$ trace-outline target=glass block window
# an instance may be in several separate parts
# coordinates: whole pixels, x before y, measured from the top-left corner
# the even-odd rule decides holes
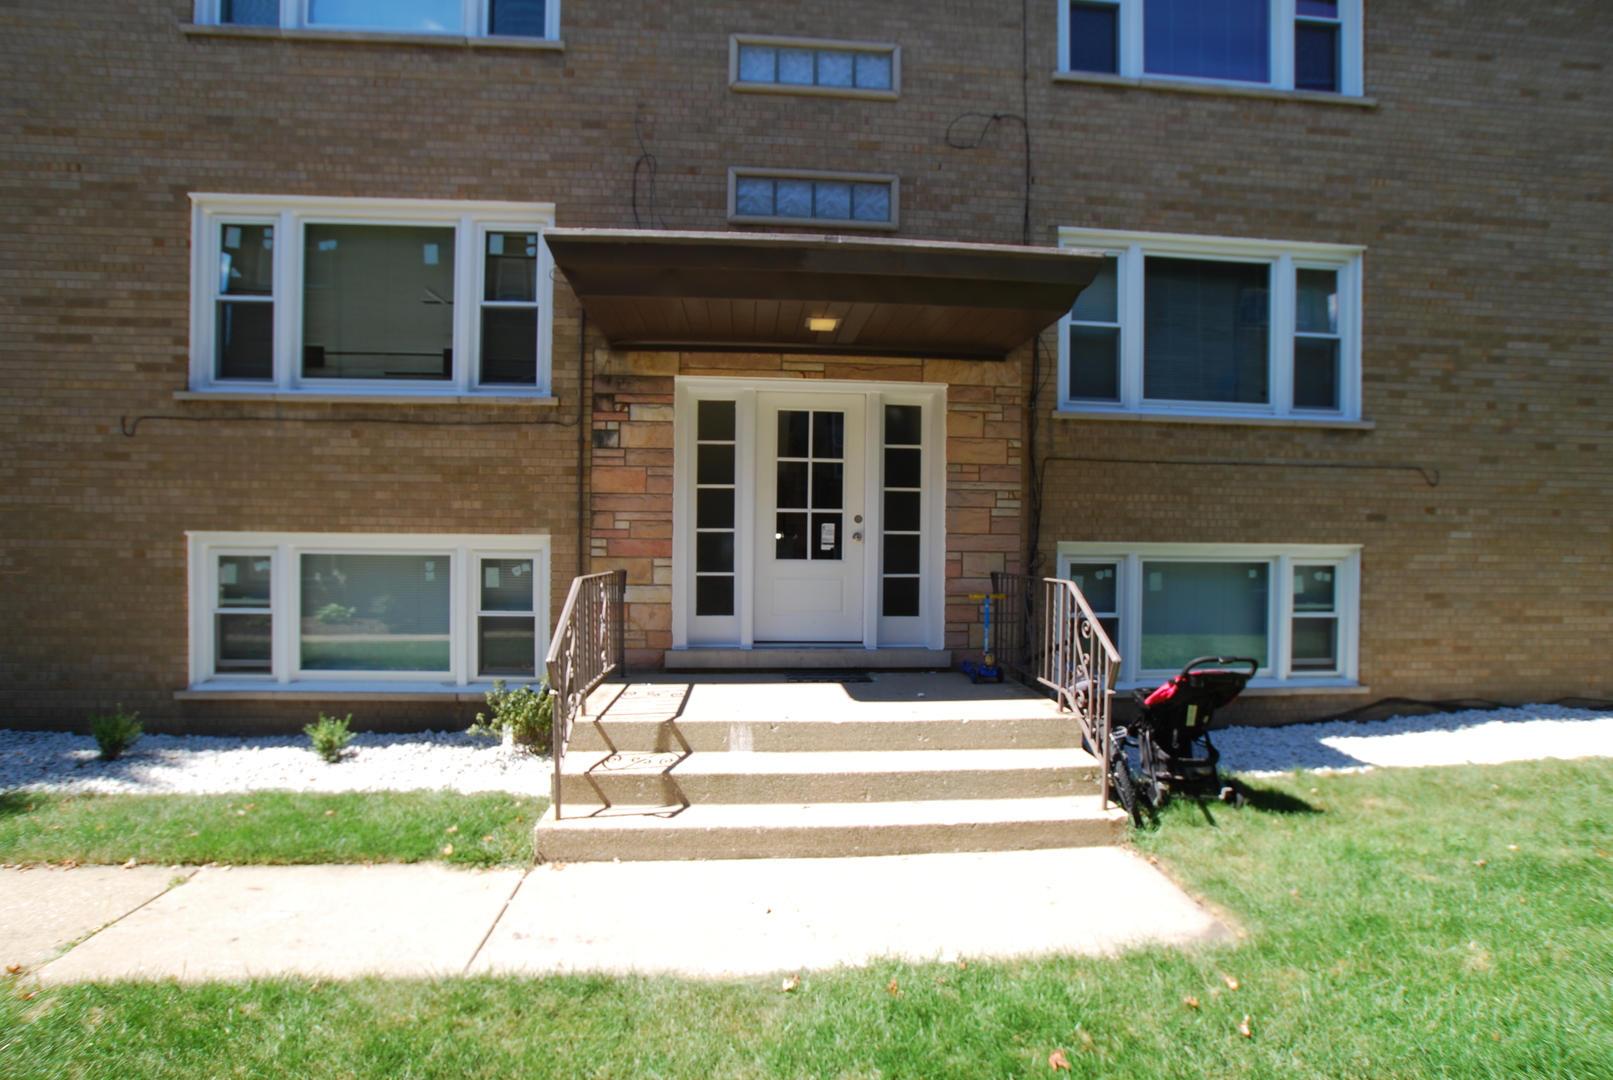
[[[1269,395],[1269,264],[1153,257],[1146,259],[1144,309],[1144,398],[1207,402],[1266,403]]]
[[[1296,272],[1296,329],[1294,341],[1294,406],[1303,409],[1338,410],[1340,398],[1340,338],[1338,272],[1334,270],[1300,269]]]
[[[923,407],[916,405],[888,405],[884,406],[882,576],[881,615],[888,617],[915,617],[920,615],[922,558],[922,464]]]
[[[215,307],[215,378],[222,380],[272,380],[274,373],[274,227],[269,225],[227,222],[220,225],[218,232],[220,245],[218,295]]]
[[[479,674],[490,676],[534,677],[536,673],[536,625],[534,615],[534,560],[518,558],[483,558],[478,561],[480,570],[477,650]]]
[[[895,179],[891,177],[835,174],[817,175],[793,175],[752,174],[736,171],[732,175],[732,221],[838,222],[855,227],[889,228],[895,225]]]
[[[1340,617],[1338,606],[1337,585],[1338,567],[1332,564],[1310,565],[1296,563],[1293,567],[1293,610],[1291,636],[1291,669],[1298,673],[1334,672],[1339,666]]]
[[[1118,401],[1120,397],[1120,345],[1121,329],[1119,319],[1117,258],[1109,256],[1100,272],[1082,292],[1071,311],[1069,330],[1069,396],[1076,399]]]
[[[268,553],[218,555],[216,559],[216,591],[214,614],[214,664],[218,671],[236,673],[268,673],[272,665],[272,556]]]
[[[535,385],[537,379],[538,335],[537,272],[537,233],[494,231],[486,233],[483,298],[481,308],[481,382],[488,383]]]
[[[895,45],[853,42],[835,42],[812,39],[766,38],[735,35],[731,40],[731,88],[737,91],[767,91],[793,93],[824,93],[849,96],[895,97],[898,89],[898,50]]]
[[[696,404],[695,609],[696,616],[731,616],[735,614],[735,565],[737,406],[732,400],[701,400]]]
[[[1143,574],[1141,661],[1142,669],[1178,669],[1196,657],[1210,655],[1245,656],[1257,659],[1263,669],[1269,665],[1268,639],[1270,568],[1269,562],[1184,562],[1144,560]]]

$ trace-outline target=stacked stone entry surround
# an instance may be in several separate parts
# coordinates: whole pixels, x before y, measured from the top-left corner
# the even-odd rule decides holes
[[[624,569],[628,574],[626,644],[629,665],[659,667],[672,643],[672,566],[674,385],[678,376],[748,377],[764,388],[769,380],[804,382],[817,380],[946,384],[946,648],[956,650],[978,649],[984,644],[980,602],[968,596],[988,591],[992,571],[1020,572],[1022,565],[1023,401],[1021,349],[1002,362],[758,353],[652,352],[597,349],[594,353],[594,404],[592,433],[590,571]]]

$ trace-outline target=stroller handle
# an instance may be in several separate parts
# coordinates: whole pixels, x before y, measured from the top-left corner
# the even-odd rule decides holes
[[[1248,657],[1224,656],[1202,656],[1189,661],[1180,671],[1180,676],[1185,677],[1202,667],[1226,668],[1231,665],[1248,666],[1248,678],[1252,678],[1258,670],[1259,663],[1256,659]]]

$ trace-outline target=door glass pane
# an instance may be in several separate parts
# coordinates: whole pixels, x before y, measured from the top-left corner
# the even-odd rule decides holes
[[[842,515],[837,513],[833,514],[812,513],[808,546],[813,560],[841,560],[843,552],[843,542]]]
[[[840,412],[813,412],[812,417],[813,430],[812,447],[812,456],[816,458],[841,459],[844,455],[845,414]]]
[[[478,618],[478,641],[479,675],[499,675],[534,676],[536,672],[536,645],[535,620],[530,617],[483,617]]]
[[[728,488],[700,488],[697,493],[696,527],[700,529],[732,529],[735,523],[734,500],[733,490]]]
[[[482,559],[481,564],[481,582],[480,611],[532,611],[534,592],[533,559]]]
[[[701,576],[696,578],[696,606],[695,615],[700,616],[732,616],[734,612],[734,578],[730,574],[720,576]]]
[[[887,534],[884,538],[884,555],[883,571],[887,574],[918,574],[920,570],[920,539],[919,535]]]
[[[1145,69],[1149,73],[1256,82],[1269,82],[1270,34],[1270,0],[1150,0],[1144,5]]]
[[[815,509],[839,509],[843,507],[844,467],[843,462],[827,462],[815,461],[812,465],[812,496],[811,507]]]
[[[885,487],[916,488],[921,487],[921,451],[917,449],[907,449],[886,447],[885,452]]]
[[[319,25],[403,30],[419,32],[458,33],[462,31],[462,0],[309,0],[309,23]]]
[[[890,446],[919,446],[922,441],[922,406],[887,405],[885,409],[885,445]]]
[[[699,532],[696,541],[696,572],[732,573],[734,569],[734,534],[730,532]]]
[[[443,380],[452,378],[452,354],[455,229],[432,227],[311,224],[306,227],[304,298],[304,378],[333,378]]]
[[[1141,667],[1145,669],[1177,669],[1197,656],[1222,655],[1254,657],[1262,667],[1268,666],[1269,563],[1261,562],[1198,562],[1144,562],[1143,614]]]
[[[777,507],[786,508],[806,508],[810,506],[809,485],[809,462],[782,461],[777,463]]]
[[[1145,261],[1144,382],[1146,398],[1264,404],[1268,399],[1268,347],[1269,264],[1149,257]]]
[[[778,415],[778,457],[783,458],[807,458],[810,454],[809,435],[811,413],[804,411],[781,411]]]
[[[394,555],[306,554],[301,556],[300,635],[301,667],[305,670],[409,671],[447,671],[449,667],[449,618],[450,558],[445,555]]]
[[[697,451],[697,484],[733,484],[735,472],[735,452],[733,444],[699,444]]]
[[[916,577],[885,577],[883,581],[882,600],[882,615],[886,617],[917,617],[920,613],[920,579]]]
[[[546,0],[490,0],[489,34],[541,38],[546,35]]]
[[[706,400],[698,402],[697,419],[697,437],[699,441],[731,441],[735,440],[736,422],[736,403],[732,401]]]
[[[775,547],[775,558],[779,560],[803,560],[807,558],[808,537],[808,514],[803,513],[777,513],[776,518]]]
[[[1076,1],[1070,4],[1069,19],[1069,42],[1070,70],[1118,74],[1118,5],[1111,3],[1088,3]]]
[[[886,491],[884,495],[884,528],[889,531],[919,531],[921,518],[920,505],[920,493],[916,491]]]

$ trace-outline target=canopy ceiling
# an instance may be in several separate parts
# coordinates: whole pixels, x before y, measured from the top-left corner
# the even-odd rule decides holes
[[[544,235],[555,260],[590,317],[614,346],[638,348],[748,349],[998,359],[1062,317],[1104,264],[1100,253],[1066,249],[812,235],[572,229],[550,229]],[[808,319],[837,319],[834,330],[812,330]]]

